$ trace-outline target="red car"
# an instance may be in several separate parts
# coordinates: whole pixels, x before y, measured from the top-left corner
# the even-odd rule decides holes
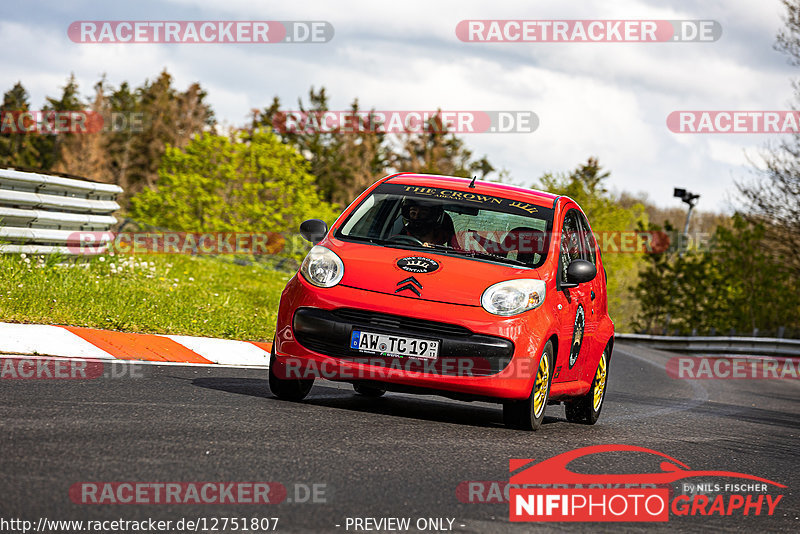
[[[314,246],[282,293],[269,371],[270,390],[280,399],[301,400],[308,394],[316,377],[349,382],[363,395],[380,396],[388,390],[503,403],[504,422],[511,427],[538,430],[547,404],[565,403],[568,421],[595,424],[602,408],[615,329],[607,311],[606,277],[596,242],[581,208],[567,197],[512,186],[453,177],[401,173],[385,177],[363,192],[328,229],[322,220],[305,221],[299,230]]]

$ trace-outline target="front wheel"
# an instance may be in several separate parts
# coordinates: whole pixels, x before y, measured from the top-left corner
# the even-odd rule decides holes
[[[600,359],[591,388],[587,394],[575,400],[566,403],[565,410],[567,420],[571,422],[592,425],[596,423],[599,417],[602,407],[604,399],[607,380],[609,357],[608,358],[609,348],[605,348]]]
[[[552,342],[548,341],[545,346],[539,361],[536,378],[530,395],[526,400],[508,402],[503,404],[503,414],[504,422],[507,426],[524,430],[538,430],[543,422],[545,409],[549,397],[549,393],[552,380],[553,354]]]
[[[279,365],[276,361],[274,354],[270,355],[269,374],[269,384],[271,392],[280,399],[290,401],[299,401],[305,398],[310,391],[315,379],[285,378],[277,375],[281,374],[285,376],[286,373],[277,373],[276,370]]]

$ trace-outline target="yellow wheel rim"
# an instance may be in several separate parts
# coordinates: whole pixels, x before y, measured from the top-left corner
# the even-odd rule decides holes
[[[538,418],[544,409],[548,390],[548,385],[550,376],[549,367],[549,358],[547,354],[543,353],[541,358],[536,377],[534,397],[533,400],[534,416]]]
[[[599,410],[602,403],[604,393],[606,384],[607,372],[606,353],[604,351],[599,362],[594,381],[594,388],[593,407],[595,411]]]

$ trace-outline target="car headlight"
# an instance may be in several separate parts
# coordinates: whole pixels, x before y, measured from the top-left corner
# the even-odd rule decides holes
[[[484,309],[493,314],[503,316],[512,316],[538,307],[545,301],[545,282],[541,280],[527,279],[519,279],[500,282],[491,286],[485,290],[481,298],[481,303]]]
[[[300,272],[308,282],[318,287],[327,288],[335,286],[342,280],[344,272],[344,266],[342,260],[334,252],[323,246],[315,245],[309,252],[303,261],[300,268]]]

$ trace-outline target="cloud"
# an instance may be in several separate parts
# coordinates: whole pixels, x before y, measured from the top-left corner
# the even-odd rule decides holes
[[[568,171],[593,154],[612,172],[612,188],[647,191],[658,203],[669,204],[672,186],[693,184],[703,196],[704,208],[725,208],[724,198],[736,177],[751,172],[743,152],[766,144],[767,136],[679,136],[668,131],[664,120],[671,111],[683,109],[785,109],[793,96],[788,78],[797,74],[772,47],[783,9],[778,1],[717,0],[700,4],[688,1],[624,0],[578,3],[513,1],[488,3],[476,0],[407,1],[388,3],[312,0],[301,3],[254,3],[250,0],[203,1],[197,0],[144,1],[131,4],[84,2],[7,2],[1,8],[0,36],[5,52],[0,63],[8,87],[20,79],[31,94],[34,108],[59,92],[70,72],[74,72],[86,95],[104,72],[113,85],[126,80],[137,86],[167,67],[179,89],[199,80],[221,123],[244,124],[252,108],[266,107],[277,94],[287,109],[293,109],[311,86],[327,88],[332,108],[345,109],[356,96],[362,107],[395,110],[532,110],[540,117],[540,128],[532,134],[465,134],[466,144],[478,155],[486,154],[495,165],[510,170],[515,179],[528,183],[546,171]],[[335,37],[329,44],[215,45],[92,45],[71,43],[66,36],[66,27],[75,20],[327,20],[335,27]],[[579,43],[525,44],[463,43],[454,35],[457,22],[464,19],[714,19],[723,26],[722,39],[713,43]]]

